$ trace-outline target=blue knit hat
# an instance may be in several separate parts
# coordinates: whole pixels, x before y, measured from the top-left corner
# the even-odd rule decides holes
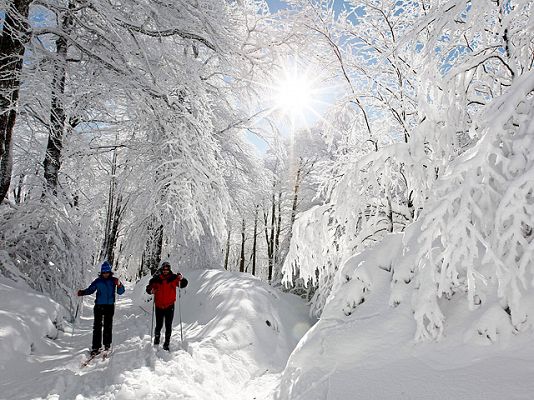
[[[108,261],[104,261],[101,266],[101,273],[110,272],[111,272],[111,266]]]

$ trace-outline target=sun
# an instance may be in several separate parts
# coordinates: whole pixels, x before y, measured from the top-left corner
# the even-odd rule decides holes
[[[306,129],[320,121],[324,121],[323,114],[330,105],[330,99],[335,88],[324,85],[328,82],[327,72],[314,67],[312,63],[307,64],[295,57],[284,62],[283,60],[274,64],[264,81],[254,81],[258,86],[264,89],[260,100],[262,109],[261,113],[262,117],[271,121],[278,121],[277,125],[285,130]]]
[[[313,91],[310,80],[305,76],[288,76],[287,74],[276,84],[274,100],[276,107],[288,115],[298,115],[303,113],[312,106],[313,95]]]

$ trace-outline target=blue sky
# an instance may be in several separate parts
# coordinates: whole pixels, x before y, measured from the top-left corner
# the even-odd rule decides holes
[[[286,7],[285,3],[280,0],[267,0],[267,2],[269,6],[271,12],[275,12]]]
[[[271,12],[275,12],[281,9],[283,9],[287,8],[287,4],[282,0],[267,0],[267,2],[269,6]],[[334,7],[336,11],[340,11],[345,3],[345,0],[333,0],[334,2]]]

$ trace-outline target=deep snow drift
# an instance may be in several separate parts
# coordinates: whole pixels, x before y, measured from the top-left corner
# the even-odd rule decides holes
[[[474,312],[468,311],[465,298],[444,300],[442,306],[448,317],[444,337],[440,342],[418,343],[414,341],[416,327],[409,302],[409,287],[403,294],[396,286],[392,292],[390,264],[403,262],[393,258],[402,243],[402,235],[391,235],[380,246],[350,258],[340,270],[321,320],[311,328],[307,307],[296,297],[282,294],[256,279],[246,275],[221,271],[185,271],[191,285],[180,294],[185,342],[182,350],[180,344],[179,315],[177,307],[170,353],[155,349],[149,342],[151,307],[143,290],[148,276],[134,288],[128,286],[125,296],[119,297],[115,316],[114,353],[110,360],[94,362],[87,367],[80,368],[91,339],[93,297],[86,297],[82,315],[76,325],[56,328],[62,314],[61,308],[45,297],[5,279],[0,284],[0,343],[2,352],[0,360],[0,399],[192,399],[199,400],[246,399],[315,400],[392,399],[428,400],[531,399],[534,391],[534,344],[532,329],[517,336],[507,328],[506,317],[488,300],[488,306]],[[287,368],[281,373],[289,356]],[[396,308],[392,302],[401,301]]]
[[[480,309],[470,312],[466,297],[459,294],[450,299],[442,299],[440,305],[447,317],[444,336],[439,342],[415,342],[416,328],[410,298],[414,281],[398,285],[392,284],[392,267],[399,272],[413,259],[410,253],[417,249],[417,233],[410,244],[403,243],[404,234],[394,234],[389,236],[375,248],[350,257],[339,270],[331,293],[327,300],[321,319],[304,337],[290,358],[283,375],[279,399],[304,400],[400,399],[421,400],[475,400],[534,399],[534,342],[533,327],[518,335],[514,334],[509,317],[498,303],[498,299],[486,299]]]
[[[311,325],[306,305],[297,297],[281,293],[249,275],[221,271],[184,271],[191,284],[181,292],[181,306],[185,344],[180,345],[179,312],[176,308],[170,353],[155,349],[150,343],[151,302],[147,303],[144,287],[149,277],[145,277],[134,289],[128,287],[124,296],[119,296],[114,321],[113,354],[110,359],[93,361],[88,367],[80,368],[91,340],[93,296],[85,297],[81,318],[74,327],[67,325],[56,340],[46,339],[59,334],[53,323],[61,308],[44,297],[24,287],[14,287],[11,281],[5,280],[1,282],[0,322],[2,346],[0,362],[0,399],[191,399],[200,400],[233,399],[272,399],[288,357],[298,341]]]

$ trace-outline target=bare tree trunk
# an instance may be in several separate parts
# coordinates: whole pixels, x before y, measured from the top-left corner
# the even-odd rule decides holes
[[[300,186],[300,179],[302,171],[300,164],[296,174],[294,188],[293,193],[293,197],[291,213],[290,224],[289,229],[289,233],[288,237],[291,238],[292,234],[292,228],[296,218],[296,216],[298,201]]]
[[[389,225],[388,231],[392,233],[394,231],[393,216],[393,211],[391,201],[391,195],[389,194],[387,195],[388,207],[388,214],[387,214]]]
[[[278,196],[277,210],[278,210],[277,222],[276,233],[274,244],[274,264],[277,269],[278,267],[280,253],[279,251],[280,245],[280,239],[282,219],[281,205],[282,201],[282,193],[283,192],[279,191]]]
[[[21,174],[19,177],[18,183],[16,188],[14,191],[14,198],[15,204],[20,205],[23,201],[23,194],[22,196],[23,191],[23,187],[25,178],[25,174]]]
[[[414,192],[412,189],[409,194],[408,198],[407,207],[408,205],[409,215],[410,217],[409,222],[411,222],[414,220],[415,216],[415,210],[413,202],[413,198]]]
[[[298,168],[296,172],[295,180],[293,190],[293,195],[290,218],[288,234],[287,233],[286,241],[287,245],[282,249],[283,251],[282,257],[286,256],[289,248],[292,237],[292,233],[293,227],[296,217],[298,205],[301,181],[304,175],[303,172],[303,165],[300,161]]]
[[[115,255],[115,248],[118,237],[118,232],[124,208],[121,195],[117,193],[117,182],[116,178],[117,164],[117,149],[114,149],[112,160],[111,173],[111,177],[108,195],[108,203],[103,245],[102,246],[100,258],[102,259],[106,259],[113,265],[116,258]]]
[[[143,252],[141,269],[142,273],[143,273],[149,270],[151,274],[155,274],[158,270],[161,259],[162,250],[163,244],[163,224],[158,224],[154,217],[153,223],[149,225],[148,230],[148,237],[144,252]],[[158,226],[154,228],[155,224]]]
[[[258,232],[257,234],[258,222],[258,213],[259,207],[257,204],[255,209],[254,230],[253,236],[252,257],[252,275],[255,276],[256,274],[256,260],[257,242],[257,238]]]
[[[118,238],[118,233],[121,220],[122,222],[122,217],[124,208],[122,206],[122,197],[120,194],[117,198],[115,205],[115,211],[113,217],[113,222],[111,228],[109,244],[107,252],[108,254],[108,259],[111,264],[116,266],[116,260],[115,253],[116,245]]]
[[[111,240],[110,235],[115,206],[114,204],[115,200],[115,196],[116,182],[115,176],[117,164],[117,152],[115,148],[114,150],[112,159],[111,172],[111,176],[108,193],[108,203],[106,217],[106,222],[104,230],[104,240],[102,246],[100,255],[100,259],[108,259],[109,255],[109,244]]]
[[[269,214],[265,212],[265,208],[263,212],[264,218],[264,230],[266,242],[267,249],[269,278],[267,279],[270,279],[272,272],[272,256],[271,241],[269,235],[268,215]]]
[[[242,225],[241,236],[242,237],[241,248],[240,260],[239,269],[240,272],[245,272],[245,220],[243,217],[242,221]]]
[[[28,25],[27,21],[31,0],[15,0],[10,2],[5,14],[0,39],[0,203],[3,201],[8,192],[11,181],[11,176],[13,159],[12,150],[13,143],[12,139],[17,113],[16,109],[19,97],[20,83],[20,73],[23,66],[24,44],[28,39]]]
[[[229,255],[230,249],[231,227],[228,227],[227,240],[226,247],[226,251],[224,265],[224,269],[227,270],[228,270]]]
[[[43,164],[47,190],[51,190],[54,195],[57,193],[58,175],[61,163],[61,153],[63,145],[63,139],[65,128],[65,122],[66,118],[63,98],[65,91],[65,86],[67,67],[67,60],[68,44],[65,37],[61,36],[56,39],[56,60],[52,85],[52,93],[49,132],[47,147]],[[58,15],[58,23],[61,18],[61,28],[67,34],[71,33],[73,22],[71,11],[75,6],[74,1],[69,1],[69,10],[60,18]]]
[[[273,182],[272,202],[271,207],[271,222],[270,229],[271,231],[269,241],[269,258],[268,281],[272,282],[273,277],[274,257],[274,253],[275,247],[274,249],[275,232],[276,210],[275,193],[274,188],[275,190],[275,182]]]

